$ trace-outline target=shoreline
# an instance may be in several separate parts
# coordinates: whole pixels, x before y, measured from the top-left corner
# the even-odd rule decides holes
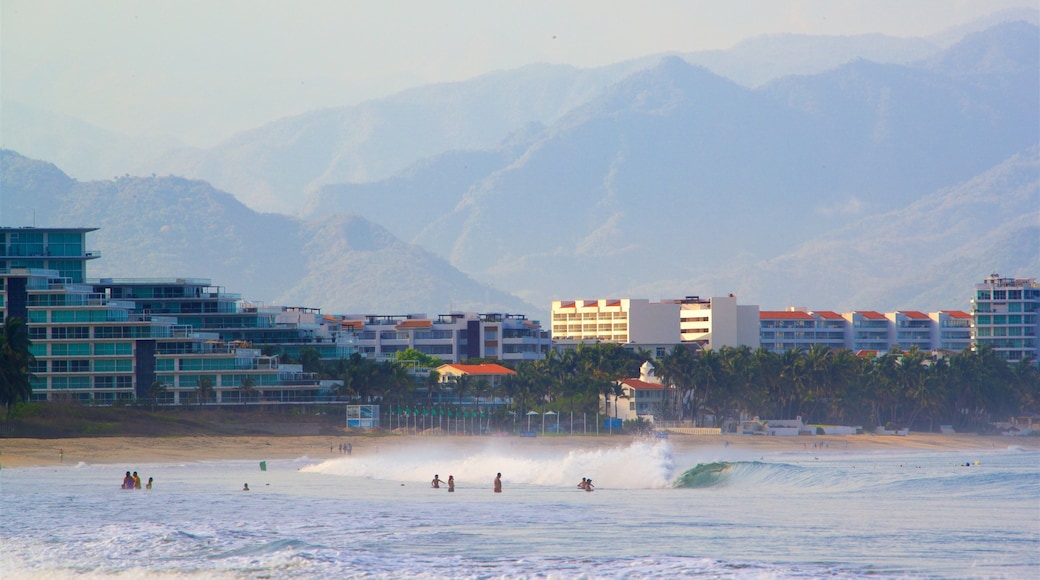
[[[78,464],[161,463],[224,460],[260,460],[293,459],[305,456],[321,461],[346,455],[339,450],[339,444],[351,444],[353,455],[363,455],[401,448],[426,446],[468,448],[507,442],[511,446],[533,449],[593,449],[628,445],[637,439],[631,436],[577,435],[546,436],[537,438],[346,434],[331,436],[208,436],[134,437],[128,436],[51,439],[13,438],[0,440],[0,469],[65,465],[74,466]],[[1018,447],[1028,450],[1040,450],[1040,438],[959,434],[911,434],[905,436],[885,435],[812,436],[688,435],[671,434],[667,440],[678,451],[689,451],[704,448],[730,447],[734,449],[773,452],[800,451],[817,448],[821,452],[946,451],[994,450]]]

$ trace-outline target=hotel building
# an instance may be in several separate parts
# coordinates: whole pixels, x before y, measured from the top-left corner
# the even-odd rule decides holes
[[[1003,278],[994,273],[975,287],[975,294],[972,300],[973,340],[975,344],[989,346],[1002,358],[1013,364],[1025,358],[1038,360],[1037,336],[1040,331],[1040,286],[1035,278]]]

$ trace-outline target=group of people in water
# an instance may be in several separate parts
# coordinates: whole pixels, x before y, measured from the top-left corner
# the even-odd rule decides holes
[[[455,490],[455,481],[453,475],[449,475],[447,482],[439,478],[439,474],[435,474],[431,482],[431,488],[439,489],[441,484],[446,484],[447,486],[448,492],[453,493]],[[498,472],[493,482],[493,488],[495,493],[501,493],[502,489],[501,474]]]
[[[442,484],[446,484],[449,492],[455,492],[455,481],[453,475],[449,475],[447,482],[439,478],[439,474],[435,474],[431,482],[431,487],[438,490]],[[583,477],[577,487],[588,492],[594,491],[594,487],[591,479]],[[499,471],[493,481],[493,489],[494,493],[502,493],[502,475]]]
[[[455,481],[453,475],[449,475],[447,482],[439,479],[439,475],[436,473],[431,483],[431,487],[434,488],[439,489],[442,483],[447,485],[448,492],[455,492]]]
[[[127,471],[124,478],[121,488],[125,490],[142,489],[142,485],[141,478],[135,470],[131,475],[131,471]],[[153,485],[153,478],[149,477],[144,489],[152,489]]]

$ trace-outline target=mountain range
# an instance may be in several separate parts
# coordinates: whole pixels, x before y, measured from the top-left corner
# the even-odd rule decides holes
[[[737,292],[741,301],[774,308],[797,304],[819,309],[966,309],[972,285],[988,274],[1035,277],[1040,270],[1040,113],[1039,33],[1036,24],[1016,20],[975,32],[948,46],[917,38],[868,43],[877,55],[802,74],[768,74],[770,66],[737,57],[755,44],[737,45],[730,54],[698,55],[746,72],[738,83],[698,64],[691,54],[644,59],[591,70],[542,65],[413,90],[364,104],[286,118],[241,134],[209,150],[175,150],[142,163],[139,176],[77,181],[52,164],[6,150],[0,158],[0,220],[26,225],[32,209],[41,224],[100,226],[93,238],[106,257],[91,266],[92,276],[204,276],[255,299],[343,312],[521,311],[544,315],[551,300],[615,296],[662,298]],[[759,43],[811,54],[802,38],[770,38]]]

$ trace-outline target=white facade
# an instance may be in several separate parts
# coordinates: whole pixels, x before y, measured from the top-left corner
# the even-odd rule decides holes
[[[654,302],[644,299],[598,299],[590,300],[552,301],[552,323],[551,328],[553,340],[569,342],[588,342],[597,341],[641,345],[672,345],[680,343],[679,328],[679,304],[675,301]]]
[[[783,311],[762,311],[759,316],[761,345],[772,352],[780,353],[792,350],[807,350],[814,346],[825,346],[832,350],[873,351],[884,353],[896,348],[905,351],[915,346],[925,352],[937,351],[960,352],[970,346],[970,314],[960,311],[940,311],[927,314],[915,311],[899,311],[882,314],[870,311],[859,311],[840,314],[829,311],[809,311],[803,307],[791,307]]]
[[[360,353],[369,358],[392,358],[400,351],[412,348],[450,363],[475,358],[493,358],[501,360],[542,360],[551,346],[549,337],[538,322],[529,320],[522,315],[503,314],[453,313],[430,318],[423,314],[397,315],[358,315],[324,316],[325,324],[338,324],[337,334],[350,334],[352,343]]]
[[[717,350],[725,346],[734,347],[746,345],[754,349],[758,347],[760,342],[759,323],[759,307],[755,305],[738,305],[734,294],[728,296],[703,299],[694,296],[688,297],[680,301],[680,328],[682,342],[699,344],[703,348]]]

